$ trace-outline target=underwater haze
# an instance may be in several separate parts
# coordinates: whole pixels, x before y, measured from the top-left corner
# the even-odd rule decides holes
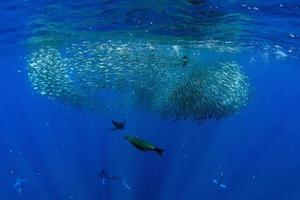
[[[300,200],[300,0],[294,0],[140,0],[63,0],[12,0],[0,2],[0,84],[1,88],[0,113],[0,200],[216,200]]]

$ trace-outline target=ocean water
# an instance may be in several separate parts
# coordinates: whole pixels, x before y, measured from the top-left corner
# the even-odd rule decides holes
[[[71,199],[94,200],[226,200],[300,200],[300,195],[300,33],[300,2],[296,0],[251,1],[245,0],[153,0],[149,1],[127,0],[87,0],[83,1],[33,0],[13,0],[0,2],[0,82],[1,90],[0,109],[0,200],[64,200]],[[162,157],[155,152],[144,152],[137,149],[125,139],[126,135],[137,136],[164,150]],[[111,120],[125,121],[125,130],[111,131],[112,126]],[[102,169],[107,173],[106,177],[101,176]]]

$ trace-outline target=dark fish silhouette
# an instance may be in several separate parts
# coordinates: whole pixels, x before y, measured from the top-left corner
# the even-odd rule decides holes
[[[184,55],[182,58],[182,67],[186,67],[189,63],[189,59],[187,55]]]
[[[112,123],[114,127],[115,128],[108,129],[113,131],[116,130],[121,130],[125,128],[125,122],[120,122],[113,120],[112,119]]]
[[[202,0],[185,0],[192,5],[197,6],[201,5],[201,4],[205,2]]]
[[[125,187],[129,190],[130,188],[126,182],[125,179],[121,179],[120,177],[109,174],[104,170],[102,170],[99,174],[99,175],[102,179],[102,183],[105,184],[105,181],[108,180],[120,180],[124,186]]]
[[[105,172],[105,170],[102,170],[100,174],[98,175],[101,177],[105,179],[120,180],[120,177],[114,176]]]
[[[133,146],[139,150],[144,152],[147,151],[153,151],[160,155],[161,157],[163,154],[164,150],[155,146],[152,144],[146,141],[133,136],[125,136],[125,139],[129,141]]]

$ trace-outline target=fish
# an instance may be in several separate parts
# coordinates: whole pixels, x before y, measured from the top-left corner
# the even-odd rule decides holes
[[[74,45],[58,48],[54,45],[36,49],[27,57],[28,69],[28,77],[34,91],[48,99],[61,101],[70,106],[81,107],[95,112],[110,113],[112,108],[117,109],[135,109],[146,108],[150,112],[160,115],[165,119],[186,120],[193,120],[201,123],[211,120],[222,119],[238,112],[247,105],[252,93],[248,77],[241,66],[231,59],[218,59],[212,63],[206,59],[193,58],[191,52],[196,55],[202,53],[202,46],[190,44],[180,46],[181,42],[174,41],[167,45],[155,40],[150,45],[148,40],[139,40],[135,42],[125,37],[121,40],[116,40],[109,34],[97,42],[92,41],[79,42]],[[116,97],[107,99],[102,94],[108,93]],[[112,130],[120,130],[125,128],[121,125],[119,129],[114,124]],[[214,50],[215,43],[204,48]],[[217,49],[227,52],[221,44]],[[189,0],[195,3],[204,0]]]
[[[25,179],[21,179],[17,178],[15,183],[13,187],[19,194],[23,193],[23,191],[24,183],[29,182]]]
[[[227,186],[223,184],[224,179],[223,174],[222,172],[221,175],[219,179],[217,180],[218,179],[213,179],[213,182],[218,186],[222,188],[227,188]]]
[[[218,186],[222,188],[228,188],[226,187],[228,186],[223,184],[224,180],[224,174],[221,168],[221,166],[219,166],[220,172],[221,170],[220,175],[218,179],[213,179],[212,181]]]
[[[112,123],[114,127],[115,128],[108,129],[112,131],[117,130],[121,130],[125,128],[125,122],[121,122],[113,120],[112,119]]]
[[[132,136],[126,135],[128,136],[123,137],[127,140],[136,148],[139,150],[144,152],[149,151],[153,151],[157,153],[158,155],[162,156],[164,151],[164,149],[159,148],[152,144],[147,141],[137,138],[139,137]]]
[[[99,174],[99,175],[102,179],[102,184],[104,185],[106,181],[106,180],[110,180],[121,181],[125,188],[129,190],[131,189],[129,185],[127,184],[125,179],[120,178],[120,177],[109,174],[104,170],[102,170]]]
[[[182,58],[182,67],[186,67],[189,63],[189,57],[186,55],[185,54]]]
[[[203,4],[204,3],[206,2],[202,0],[186,0],[188,3],[194,6],[198,6]]]

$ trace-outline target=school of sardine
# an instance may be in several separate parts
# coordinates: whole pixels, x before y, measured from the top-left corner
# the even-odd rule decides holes
[[[104,39],[96,42],[84,41],[61,46],[49,45],[41,45],[33,50],[27,58],[28,66],[28,76],[34,90],[38,93],[52,99],[61,101],[68,104],[99,111],[103,111],[114,106],[114,102],[108,102],[100,96],[110,92],[119,95],[118,101],[124,101],[124,105],[132,106],[138,109],[143,107],[164,117],[176,119],[190,119],[202,122],[208,120],[217,120],[237,112],[246,105],[249,97],[249,80],[239,65],[231,60],[210,62],[201,61],[201,55],[195,54],[196,50],[185,46],[183,51],[179,46],[166,43],[141,41],[108,40]],[[183,65],[182,58],[183,54],[189,60]]]

